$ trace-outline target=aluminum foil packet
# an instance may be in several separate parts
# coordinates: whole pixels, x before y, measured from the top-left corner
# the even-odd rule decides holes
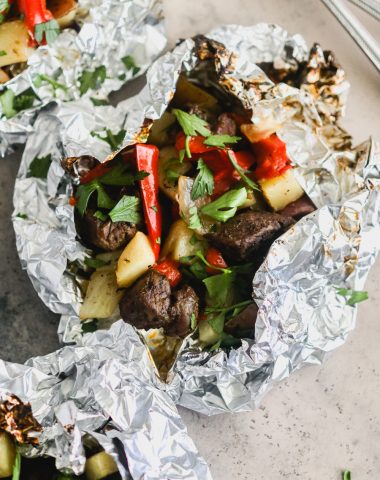
[[[62,342],[82,345],[82,325],[77,315],[83,295],[72,265],[83,260],[87,252],[76,238],[72,207],[68,204],[72,188],[60,165],[61,157],[88,154],[103,160],[110,158],[120,149],[137,141],[146,141],[149,125],[164,112],[173,96],[180,71],[184,72],[206,84],[213,82],[252,111],[252,122],[258,123],[269,117],[279,124],[278,134],[285,142],[299,182],[317,207],[316,211],[299,221],[273,244],[264,262],[254,276],[252,296],[259,307],[254,340],[243,340],[241,347],[228,351],[201,351],[195,338],[189,337],[184,341],[165,383],[155,380],[175,403],[208,415],[229,411],[245,411],[256,407],[267,390],[302,365],[321,362],[327,354],[342,344],[355,325],[356,307],[347,305],[346,298],[338,293],[339,288],[362,290],[367,274],[377,255],[380,229],[380,144],[372,140],[352,149],[350,136],[339,126],[338,120],[343,113],[349,85],[342,70],[331,55],[316,45],[309,52],[301,36],[292,36],[276,25],[261,24],[253,27],[226,26],[202,36],[183,41],[172,51],[159,58],[147,72],[147,85],[137,96],[114,107],[96,106],[88,99],[54,105],[40,113],[28,141],[15,185],[13,220],[20,259],[40,297],[50,309],[62,315],[59,332]],[[38,179],[33,173],[33,159],[48,157],[45,175]],[[114,151],[104,139],[107,128],[120,137],[120,147]],[[108,334],[102,330],[94,334],[99,338]],[[134,330],[128,326],[127,332],[135,336]]]
[[[27,133],[31,131],[37,112],[52,101],[64,102],[83,97],[91,97],[95,103],[106,102],[109,93],[118,89],[129,80],[143,73],[152,62],[166,47],[161,0],[78,0],[78,8],[75,23],[80,26],[79,32],[72,28],[64,28],[51,46],[41,46],[29,57],[25,70],[6,83],[0,85],[0,96],[10,89],[16,97],[24,95],[27,91],[33,105],[11,115],[4,111],[0,100],[0,155],[4,155],[14,144],[25,142]]]

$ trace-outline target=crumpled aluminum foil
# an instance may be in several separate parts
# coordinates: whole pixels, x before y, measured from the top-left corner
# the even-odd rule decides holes
[[[126,82],[143,73],[157,56],[164,50],[167,41],[164,32],[162,8],[161,0],[107,0],[100,2],[96,0],[78,0],[79,7],[77,21],[81,26],[79,33],[69,27],[62,31],[52,46],[39,46],[29,59],[27,68],[21,73],[5,84],[0,85],[0,93],[6,89],[10,89],[17,95],[31,88],[40,99],[34,102],[34,107],[23,111],[10,119],[6,119],[0,104],[0,156],[4,155],[12,144],[25,142],[27,133],[31,131],[34,120],[38,111],[52,101],[57,100],[63,102],[84,97],[106,98],[109,93],[118,89]],[[83,72],[88,71],[92,72],[102,66],[106,68],[106,78],[96,91],[90,88],[86,93],[81,93],[79,80]],[[42,74],[59,83],[59,88],[55,88],[46,80],[36,84],[36,78]],[[124,64],[122,59],[126,57],[132,61]]]
[[[39,114],[34,131],[29,137],[15,186],[13,219],[20,258],[42,300],[54,311],[63,314],[58,333],[63,341],[82,344],[81,324],[77,316],[82,294],[67,263],[83,260],[86,252],[76,239],[72,209],[67,202],[72,189],[58,161],[61,157],[88,154],[104,159],[112,154],[108,144],[90,135],[91,131],[109,128],[113,131],[127,130],[122,147],[147,138],[147,124],[161,116],[171,99],[181,70],[190,72],[206,81],[215,81],[252,110],[252,122],[258,122],[269,116],[282,125],[278,133],[285,142],[298,179],[318,209],[295,225],[273,244],[266,259],[253,278],[253,297],[259,306],[254,340],[243,340],[241,347],[229,352],[200,352],[195,339],[186,338],[166,383],[158,385],[176,403],[208,415],[229,411],[245,411],[255,407],[269,388],[288,376],[292,371],[307,363],[320,363],[328,353],[342,344],[355,324],[356,308],[346,305],[345,298],[337,294],[336,287],[361,290],[378,251],[380,228],[380,144],[370,140],[355,149],[348,148],[350,137],[335,121],[343,112],[348,85],[340,68],[316,46],[309,57],[302,37],[289,35],[280,27],[262,24],[254,27],[225,26],[208,36],[225,42],[228,49],[203,37],[186,40],[156,61],[147,73],[147,85],[137,96],[114,107],[94,107],[88,99],[52,106]],[[35,157],[51,154],[53,160],[46,180],[28,177],[28,168]],[[271,60],[283,72],[298,76],[298,86],[273,83],[264,71]],[[319,93],[313,88],[311,70],[322,89]],[[108,334],[98,331],[96,339]],[[132,328],[127,328],[128,335],[135,335]]]
[[[78,474],[83,473],[85,458],[82,436],[91,435],[115,460],[123,479],[165,480],[169,479],[204,480],[211,479],[207,465],[199,455],[179,415],[173,402],[157,380],[148,352],[131,326],[119,321],[108,330],[102,330],[84,336],[78,345],[65,347],[49,355],[30,359],[24,366],[0,361],[0,403],[5,400],[10,392],[25,402],[30,402],[34,416],[44,430],[38,436],[39,446],[23,446],[23,454],[27,456],[46,455],[55,457],[57,468]]]

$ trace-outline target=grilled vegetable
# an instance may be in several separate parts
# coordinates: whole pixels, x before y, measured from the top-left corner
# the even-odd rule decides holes
[[[172,224],[166,240],[163,247],[162,254],[163,257],[169,257],[176,261],[181,261],[186,257],[194,255],[200,248],[201,243],[195,235],[193,231],[189,228],[184,220],[180,219]]]
[[[12,474],[14,464],[16,455],[16,451],[15,446],[8,433],[4,432],[0,432],[0,478],[10,477]]]
[[[175,147],[171,146],[161,148],[159,155],[159,187],[171,200],[176,201],[177,191],[177,185],[179,176],[184,175],[191,169],[191,164],[188,162],[179,162],[178,156],[178,152]]]
[[[34,49],[29,46],[29,34],[26,26],[22,20],[12,20],[0,25],[0,50],[6,53],[0,56],[0,67],[6,66],[11,64],[25,62],[34,50]]]
[[[112,457],[108,454],[103,451],[92,456],[86,460],[85,471],[85,475],[88,480],[100,480],[118,472],[118,469],[116,464]]]
[[[295,177],[293,170],[289,169],[282,175],[276,177],[260,180],[259,179],[259,184],[262,190],[262,192],[266,200],[275,211],[279,211],[285,208],[289,204],[299,199],[305,194]]]

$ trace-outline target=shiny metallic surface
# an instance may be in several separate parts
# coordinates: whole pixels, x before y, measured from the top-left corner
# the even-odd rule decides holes
[[[69,28],[63,30],[52,46],[39,46],[29,59],[27,69],[5,84],[0,86],[0,92],[9,87],[17,96],[31,87],[39,98],[34,107],[21,112],[11,119],[6,119],[0,105],[0,156],[5,154],[12,144],[25,142],[27,133],[31,131],[38,111],[52,101],[64,102],[83,97],[106,98],[109,93],[119,89],[123,84],[136,76],[141,75],[166,46],[166,38],[164,32],[161,0],[108,0],[101,2],[94,0],[78,0],[79,10],[76,21],[81,27],[79,32]],[[100,67],[106,67],[106,78],[96,90],[90,89],[82,94],[80,87],[80,79],[83,72],[91,72]],[[55,88],[47,81],[35,84],[39,75],[45,75],[58,83],[59,87]],[[128,57],[133,60],[132,66],[123,64],[122,58]]]

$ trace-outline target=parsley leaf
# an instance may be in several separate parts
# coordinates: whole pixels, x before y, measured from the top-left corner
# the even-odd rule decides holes
[[[196,206],[194,206],[189,209],[190,218],[189,216],[189,228],[195,230],[200,229],[202,228],[202,224],[200,218],[198,214],[198,211]]]
[[[56,90],[60,89],[66,92],[68,91],[68,87],[65,85],[56,81],[55,79],[44,74],[37,74],[33,80],[33,84],[38,88],[42,86],[43,82],[50,84],[53,89],[55,95]]]
[[[368,299],[368,292],[364,291],[357,291],[349,289],[341,288],[340,288],[336,290],[338,294],[343,296],[347,298],[346,303],[351,306],[355,305],[357,303],[364,301]]]
[[[109,103],[108,99],[103,99],[94,97],[90,97],[90,99],[94,106],[108,106],[109,104]]]
[[[103,133],[105,133],[105,136],[102,136],[101,134],[94,131],[91,132],[91,135],[100,139],[108,143],[113,151],[117,150],[122,143],[124,139],[126,132],[124,129],[120,130],[118,133],[114,134],[111,130],[107,128]]]
[[[17,213],[16,216],[18,218],[24,219],[28,219],[28,215],[21,213]]]
[[[7,52],[3,50],[0,50],[0,57],[3,56],[7,55]]]
[[[10,89],[6,89],[0,96],[0,103],[3,113],[7,119],[11,118],[16,115],[17,112],[14,107],[14,100],[15,96],[14,92]]]
[[[140,203],[140,199],[134,196],[130,196],[124,195],[113,209],[109,213],[110,217],[113,222],[118,222],[122,221],[137,224],[141,222]]]
[[[0,103],[2,110],[4,114],[8,119],[13,117],[19,112],[33,106],[34,102],[38,98],[31,87],[23,92],[16,96],[11,89],[5,89],[0,95]]]
[[[183,163],[183,162],[185,155],[186,152],[185,149],[182,149],[178,152],[179,156],[179,162],[182,163]]]
[[[99,66],[93,71],[83,71],[79,79],[80,87],[80,95],[84,95],[88,90],[93,89],[93,90],[99,88],[101,84],[103,84],[106,78],[106,66]]]
[[[20,479],[21,469],[21,454],[18,452],[17,452],[14,463],[13,467],[12,480],[18,480]]]
[[[216,135],[212,135],[205,139],[204,144],[210,146],[214,146],[222,148],[226,148],[226,144],[234,144],[241,140],[241,137],[221,134],[214,134]]]
[[[235,313],[231,316],[236,316],[244,307],[253,303],[253,301],[252,300],[248,300],[226,307],[207,307],[205,308],[205,312],[206,314],[219,312],[225,314],[229,312],[230,311],[234,311],[236,309],[237,313],[233,312]]]
[[[188,269],[192,275],[193,276],[197,279],[202,281],[203,280],[208,277],[205,266],[201,261],[197,261],[190,265]]]
[[[351,472],[347,470],[346,469],[343,473],[342,471],[342,480],[351,480]]]
[[[95,319],[88,322],[83,322],[82,325],[82,332],[85,333],[90,333],[96,331],[98,327],[98,321]],[[62,476],[57,478],[57,480],[60,478],[63,480],[64,480],[65,477],[61,474]],[[70,478],[72,477],[67,477]]]
[[[77,200],[76,207],[81,215],[83,216],[87,208],[88,202],[93,193],[97,191],[97,203],[100,208],[110,209],[114,207],[114,202],[108,195],[101,184],[98,179],[95,179],[90,182],[79,186],[76,195]]]
[[[43,40],[45,38],[48,45],[51,45],[60,33],[60,28],[58,22],[54,19],[35,25],[34,32],[34,38],[39,45]]]
[[[150,174],[144,171],[140,171],[135,174],[128,172],[128,165],[124,163],[118,163],[102,176],[98,179],[102,184],[109,185],[124,186],[129,185],[133,185],[135,181],[141,180]]]
[[[199,172],[193,184],[191,192],[191,199],[195,200],[202,197],[206,195],[211,195],[214,189],[214,179],[213,175],[211,171],[202,159],[200,158],[197,165],[197,169]]]
[[[247,199],[247,192],[246,188],[242,187],[242,188],[230,190],[224,194],[216,200],[208,204],[204,205],[201,209],[202,213],[216,220],[221,222],[225,222],[236,214],[237,208],[238,207],[244,204]]]
[[[234,295],[234,283],[236,279],[236,275],[232,272],[227,273],[223,273],[205,278],[203,282],[207,290],[209,303],[213,305],[213,308],[221,307],[225,307],[231,304],[231,300],[233,299]]]
[[[106,221],[108,216],[106,216],[108,215],[99,210],[98,210],[94,213],[94,217],[95,217],[102,221]]]
[[[45,179],[47,178],[48,171],[50,167],[52,160],[51,156],[49,153],[47,156],[43,157],[35,157],[30,164],[28,170],[27,177],[31,177]]]
[[[250,189],[260,191],[260,189],[257,184],[253,181],[246,175],[244,170],[238,164],[235,159],[233,152],[232,153],[230,149],[228,152],[228,156],[231,163],[235,169],[239,174],[241,177],[243,181]]]
[[[136,65],[135,61],[132,56],[128,55],[121,59],[123,63],[127,70],[131,70],[133,75],[136,75],[140,70],[140,68]]]
[[[110,261],[105,261],[101,259],[90,257],[86,257],[84,261],[84,262],[88,267],[96,269],[110,264]]]
[[[193,114],[187,113],[179,109],[173,109],[172,112],[176,117],[186,136],[194,136],[198,134],[207,137],[211,134],[206,121]]]
[[[194,313],[192,313],[191,316],[190,322],[190,326],[191,330],[195,330],[197,326],[197,319]]]
[[[216,266],[210,264],[206,259],[201,251],[197,251],[195,254],[195,256],[199,258],[205,265],[213,269],[214,270],[218,270],[225,273],[231,273],[231,270],[227,268],[216,267]]]
[[[225,320],[225,314],[221,313],[214,316],[210,316],[207,320],[209,324],[213,329],[216,333],[220,334],[223,332]]]

